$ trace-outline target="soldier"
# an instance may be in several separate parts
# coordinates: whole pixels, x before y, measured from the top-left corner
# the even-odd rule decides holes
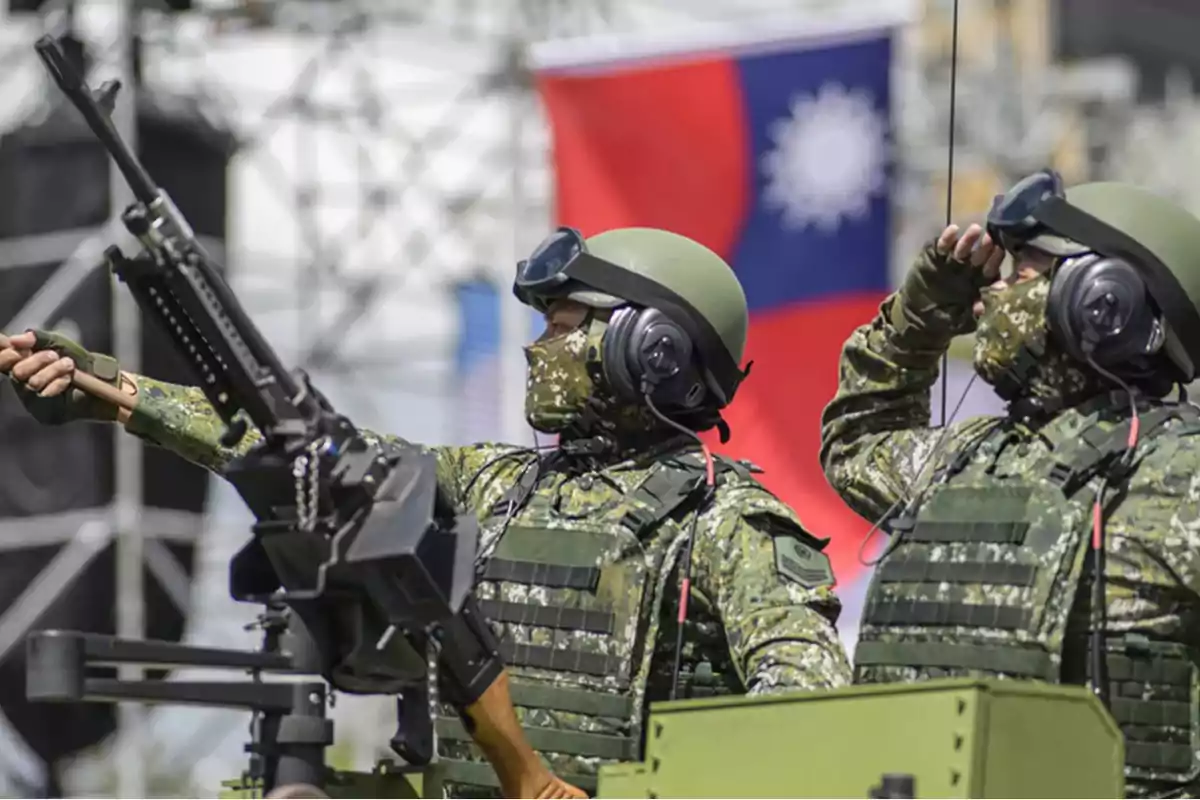
[[[1200,413],[1182,393],[1200,363],[1200,221],[1172,203],[1124,183],[1091,183],[1064,190],[1058,175],[1047,170],[1026,178],[994,203],[986,228],[949,226],[919,256],[899,290],[885,300],[876,319],[854,332],[842,351],[839,392],[824,413],[822,459],[828,479],[857,514],[883,523],[892,537],[868,593],[855,660],[855,681],[873,683],[955,676],[997,676],[1092,686],[1126,734],[1126,780],[1131,796],[1177,796],[1197,790],[1196,626],[1200,620]],[[940,358],[954,335],[975,331],[975,371],[1009,403],[1007,416],[977,418],[939,429],[930,426],[930,395]],[[1000,278],[1005,252],[1011,254],[1012,273]]]
[[[440,481],[459,507],[477,513],[482,523],[477,592],[483,611],[496,625],[518,710],[531,743],[563,779],[592,791],[598,764],[638,759],[648,702],[676,696],[830,688],[849,682],[849,667],[834,627],[840,608],[823,542],[806,532],[792,510],[756,482],[750,465],[711,455],[695,434],[716,427],[728,434],[719,412],[739,388],[748,317],[744,292],[727,263],[691,239],[660,230],[637,228],[610,231],[585,240],[572,229],[559,229],[519,265],[513,292],[546,316],[545,333],[525,350],[529,368],[526,414],[531,427],[560,437],[552,451],[493,444],[437,448]],[[198,390],[121,372],[114,361],[47,333],[26,333],[0,353],[0,369],[10,373],[31,413],[49,424],[74,419],[120,419],[128,431],[219,473],[236,454],[219,446],[222,424]],[[440,756],[457,793],[488,791],[496,783],[457,718],[438,718]],[[136,409],[122,414],[67,389],[74,369],[88,370],[137,396]]]

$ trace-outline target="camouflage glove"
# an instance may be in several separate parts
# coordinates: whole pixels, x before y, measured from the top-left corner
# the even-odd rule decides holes
[[[976,323],[972,308],[982,289],[991,282],[979,267],[957,261],[936,249],[936,240],[932,240],[923,249],[910,269],[892,304],[889,318],[894,328],[908,340],[916,339],[925,348],[944,348],[954,336],[974,332]]]
[[[92,397],[74,387],[54,397],[43,398],[14,379],[12,385],[18,398],[33,417],[43,424],[58,425],[77,420],[111,420],[116,418],[116,409],[110,404]],[[111,356],[89,352],[79,344],[57,333],[35,330],[36,340],[34,351],[52,350],[62,357],[69,357],[74,361],[77,371],[88,373],[115,386],[120,384],[120,372],[118,362]]]

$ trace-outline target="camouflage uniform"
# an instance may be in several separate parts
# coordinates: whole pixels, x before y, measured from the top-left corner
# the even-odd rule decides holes
[[[931,244],[916,261],[903,288],[885,300],[876,319],[852,333],[842,352],[839,391],[823,415],[822,462],[831,484],[858,514],[873,521],[892,515],[890,546],[877,568],[865,607],[855,661],[855,681],[869,683],[957,676],[996,676],[1084,684],[1091,672],[1087,657],[1092,563],[1088,550],[1092,505],[1103,468],[1126,445],[1131,415],[1128,394],[1109,392],[1094,374],[1069,360],[1046,338],[1044,310],[1050,279],[1039,278],[1005,292],[1008,308],[988,307],[979,324],[975,362],[981,375],[994,382],[1018,356],[1019,342],[1031,343],[1039,363],[1028,373],[1023,395],[1063,409],[1037,418],[976,418],[941,429],[930,427],[930,393],[938,374],[938,361],[953,336],[972,330],[970,270],[939,255]],[[1128,788],[1133,797],[1195,791],[1197,771],[1196,633],[1200,624],[1200,415],[1193,406],[1145,397],[1137,400],[1142,429],[1132,472],[1106,502],[1106,644],[1112,713],[1126,734]]]
[[[558,775],[582,788],[594,790],[596,766],[610,760],[637,760],[647,702],[668,697],[678,600],[677,557],[692,515],[699,513],[693,568],[692,600],[685,633],[684,686],[679,696],[828,688],[848,683],[849,667],[833,626],[839,609],[822,543],[805,532],[791,509],[760,487],[744,465],[724,461],[716,495],[697,512],[690,492],[704,469],[693,444],[678,440],[665,442],[655,451],[605,463],[549,460],[524,449],[492,444],[436,448],[441,483],[460,507],[478,514],[484,527],[477,566],[481,579],[476,593],[499,632],[517,706],[530,740]],[[139,404],[126,429],[218,473],[236,454],[218,444],[223,426],[199,390],[140,378]],[[449,761],[450,777],[478,786],[493,786],[496,780],[457,719],[448,713],[438,721],[440,755]],[[528,501],[509,512],[510,489],[537,480]],[[459,795],[478,791],[458,786]],[[251,434],[240,448],[258,440]]]
[[[547,333],[526,348],[529,371],[525,416],[535,429],[560,435],[560,447],[549,453],[492,444],[435,448],[439,481],[450,501],[481,520],[476,596],[497,631],[514,701],[528,740],[561,779],[592,791],[600,763],[639,759],[648,702],[668,698],[675,687],[680,697],[832,688],[848,682],[851,673],[834,626],[840,609],[823,543],[805,531],[792,510],[757,483],[749,465],[717,458],[712,471],[691,431],[721,425],[719,413],[740,384],[748,315],[744,294],[727,263],[702,244],[655,229],[618,229],[584,240],[577,232],[562,228],[518,266],[517,297],[548,314]],[[260,438],[252,432],[234,452],[221,446],[222,423],[200,390],[142,378],[128,431],[219,474]],[[455,794],[494,795],[497,778],[453,711],[444,707],[436,722],[439,754]],[[74,392],[47,398],[20,392],[31,412],[49,423],[102,416]],[[41,340],[104,380],[115,380],[116,370],[73,343],[44,336]],[[684,631],[679,686],[673,687],[682,567],[691,564],[689,606]],[[582,265],[591,282],[576,276],[572,265]],[[691,560],[681,558],[692,540]],[[665,300],[674,317],[656,305]],[[679,333],[691,324],[697,335]]]

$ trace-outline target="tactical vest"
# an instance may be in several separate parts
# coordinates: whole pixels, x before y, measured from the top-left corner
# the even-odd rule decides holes
[[[678,519],[697,507],[704,481],[704,463],[698,456],[686,455],[657,462],[634,490],[623,496],[610,486],[597,486],[596,505],[570,518],[554,507],[554,495],[517,485],[496,504],[485,526],[507,524],[485,564],[475,592],[482,610],[494,626],[510,676],[512,697],[529,743],[561,778],[594,795],[599,764],[638,759],[647,674],[668,581],[684,540]],[[436,718],[439,758],[444,778],[455,796],[494,796],[498,783],[492,768],[483,761],[459,719],[448,715]],[[720,459],[717,472],[748,472],[741,464]]]
[[[999,426],[957,457],[914,514],[894,521],[891,546],[877,567],[868,593],[855,660],[855,683],[877,683],[941,677],[994,676],[1080,684],[1088,683],[1089,585],[1094,578],[1089,549],[1093,505],[1099,477],[1109,472],[1127,446],[1129,421],[1105,429],[1091,413],[1077,427],[1062,415],[1038,431],[1051,450],[1031,473],[1002,477],[992,471],[1005,437]],[[1126,737],[1126,773],[1131,782],[1186,783],[1200,774],[1192,737],[1200,733],[1196,712],[1197,669],[1192,665],[1195,654],[1182,644],[1126,634],[1107,636],[1107,667],[1112,714]],[[1200,412],[1189,405],[1155,407],[1141,414],[1140,444],[1154,437],[1169,418],[1183,418],[1189,431],[1200,422]],[[1118,480],[1105,495],[1110,498],[1120,486]]]

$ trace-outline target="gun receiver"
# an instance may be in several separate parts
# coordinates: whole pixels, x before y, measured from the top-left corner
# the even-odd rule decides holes
[[[504,752],[507,763],[492,761],[507,793],[529,789],[531,771],[552,779],[521,734],[507,691],[507,681],[493,636],[470,595],[478,528],[475,517],[457,515],[437,483],[435,457],[419,448],[366,436],[328,404],[301,371],[289,372],[250,319],[177,208],[122,140],[110,117],[120,86],[111,81],[95,92],[88,87],[52,37],[45,36],[34,47],[54,79],[110,155],[136,197],[122,215],[123,224],[140,242],[143,250],[131,258],[114,246],[105,255],[144,313],[155,319],[192,369],[201,389],[228,429],[221,443],[236,455],[224,474],[256,517],[252,539],[230,562],[230,590],[236,600],[288,605],[315,641],[323,675],[337,690],[427,699],[403,704],[407,735],[393,745],[410,764],[426,764],[434,756],[429,711],[440,685],[472,724],[484,753]]]

